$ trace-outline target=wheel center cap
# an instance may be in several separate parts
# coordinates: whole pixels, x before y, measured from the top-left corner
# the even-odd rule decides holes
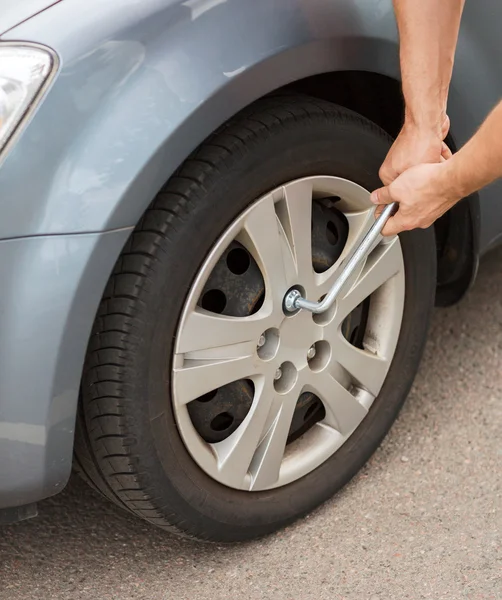
[[[280,343],[276,359],[279,364],[285,361],[289,361],[293,363],[298,370],[302,369],[306,367],[309,359],[309,350],[312,355],[311,347],[320,339],[319,331],[319,327],[313,322],[312,315],[306,311],[302,311],[293,317],[284,319],[279,329]]]

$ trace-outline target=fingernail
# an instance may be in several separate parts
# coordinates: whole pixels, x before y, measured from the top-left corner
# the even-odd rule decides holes
[[[370,198],[371,202],[375,204],[378,204],[378,191],[375,191],[371,193]]]

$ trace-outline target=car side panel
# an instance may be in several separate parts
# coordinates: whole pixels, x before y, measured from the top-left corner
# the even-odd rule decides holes
[[[0,477],[0,508],[29,504],[60,491],[66,483],[70,474],[77,402],[83,362],[93,320],[106,282],[115,260],[130,233],[129,228],[101,234],[80,234],[26,238],[0,241]]]
[[[342,69],[368,69],[395,75],[398,71],[395,25],[390,1],[364,4],[350,1],[300,0],[204,0],[124,2],[118,11],[116,2],[97,0],[78,1],[66,0],[10,32],[5,39],[21,39],[47,44],[59,54],[62,66],[60,74],[36,115],[0,168],[0,238],[113,229],[135,224],[162,185],[193,149],[227,119],[259,97],[283,85],[313,74]]]

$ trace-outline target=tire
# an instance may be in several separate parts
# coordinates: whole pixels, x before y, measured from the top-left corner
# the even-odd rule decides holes
[[[421,358],[434,299],[436,278],[435,240],[433,230],[417,230],[400,235],[405,273],[405,294],[403,318],[397,348],[385,382],[364,420],[338,451],[316,469],[292,483],[266,491],[248,492],[226,486],[209,477],[193,460],[180,437],[170,400],[173,345],[185,300],[198,271],[221,233],[257,198],[285,182],[319,174],[342,177],[355,182],[370,191],[381,185],[377,174],[391,143],[387,135],[372,123],[350,111],[322,101],[300,96],[276,96],[259,101],[216,132],[186,161],[155,198],[128,241],[109,280],[93,328],[83,373],[76,439],[76,464],[85,479],[113,502],[157,526],[196,539],[226,542],[241,541],[269,534],[314,509],[343,487],[362,467],[381,442],[396,418],[411,386]]]

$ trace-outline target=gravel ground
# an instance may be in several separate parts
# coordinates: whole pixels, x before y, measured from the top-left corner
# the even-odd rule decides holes
[[[496,251],[483,260],[476,286],[458,307],[436,311],[425,359],[407,405],[381,448],[358,476],[339,495],[308,518],[267,539],[248,544],[221,547],[197,544],[173,537],[132,518],[94,494],[79,480],[73,479],[64,493],[40,504],[40,518],[2,529],[0,535],[0,599],[5,600],[163,599],[214,600],[234,598],[288,600],[502,599],[501,565],[502,403],[502,251]]]

